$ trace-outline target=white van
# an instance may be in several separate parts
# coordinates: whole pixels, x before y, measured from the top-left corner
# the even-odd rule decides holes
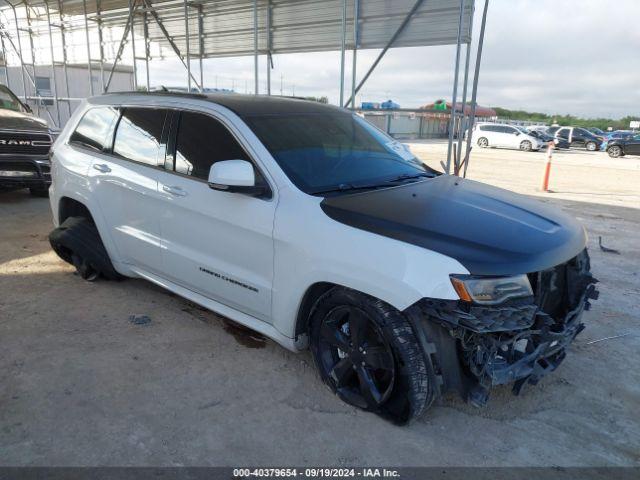
[[[524,132],[516,127],[511,125],[503,124],[483,123],[475,126],[473,130],[472,137],[473,143],[483,148],[490,147],[494,147],[518,149],[525,151],[540,150],[543,146],[543,142],[537,138]]]

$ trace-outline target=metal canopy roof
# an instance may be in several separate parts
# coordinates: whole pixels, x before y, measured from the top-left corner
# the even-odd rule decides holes
[[[284,53],[340,50],[342,39],[342,20],[343,0],[257,0],[258,53]],[[203,0],[187,2],[189,45],[192,55],[205,58],[254,55],[254,0]],[[461,0],[424,0],[400,36],[393,42],[393,47],[422,46],[456,44]],[[384,48],[414,6],[416,0],[358,0],[358,49]],[[184,0],[136,0],[134,27],[137,36],[143,36],[143,16],[153,10],[180,51],[186,52],[186,31]],[[49,7],[52,12],[59,10],[58,3],[66,16],[84,16],[85,8],[89,19],[101,21],[104,27],[125,27],[129,14],[129,0],[48,0]],[[168,51],[173,48],[157,23],[148,15],[148,38]],[[354,0],[346,0],[346,49],[354,48]],[[464,0],[465,4],[460,43],[469,43],[472,39],[470,29],[473,12],[473,0]],[[24,3],[34,7],[45,5],[45,0],[25,0]],[[17,6],[24,2],[10,1]]]

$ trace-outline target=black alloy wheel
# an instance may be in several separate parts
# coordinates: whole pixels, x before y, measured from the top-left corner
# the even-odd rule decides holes
[[[339,397],[348,403],[366,410],[375,411],[387,400],[393,391],[396,374],[395,363],[391,348],[377,325],[369,319],[364,311],[356,307],[347,305],[337,307],[330,311],[322,321],[318,346],[318,351],[321,367],[332,382]]]

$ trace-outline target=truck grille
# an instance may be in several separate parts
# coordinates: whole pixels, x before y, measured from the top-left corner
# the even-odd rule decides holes
[[[51,146],[51,137],[47,134],[19,132],[21,133],[4,132],[0,132],[0,154],[38,155],[43,156],[47,155]]]

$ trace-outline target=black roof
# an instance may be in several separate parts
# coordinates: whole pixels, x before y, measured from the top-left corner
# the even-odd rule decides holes
[[[257,115],[300,114],[324,113],[343,114],[349,113],[348,110],[334,106],[317,102],[294,97],[259,95],[249,95],[230,93],[187,93],[169,91],[165,92],[117,92],[117,94],[129,93],[138,95],[184,97],[204,100],[218,104],[232,111],[241,117]]]

